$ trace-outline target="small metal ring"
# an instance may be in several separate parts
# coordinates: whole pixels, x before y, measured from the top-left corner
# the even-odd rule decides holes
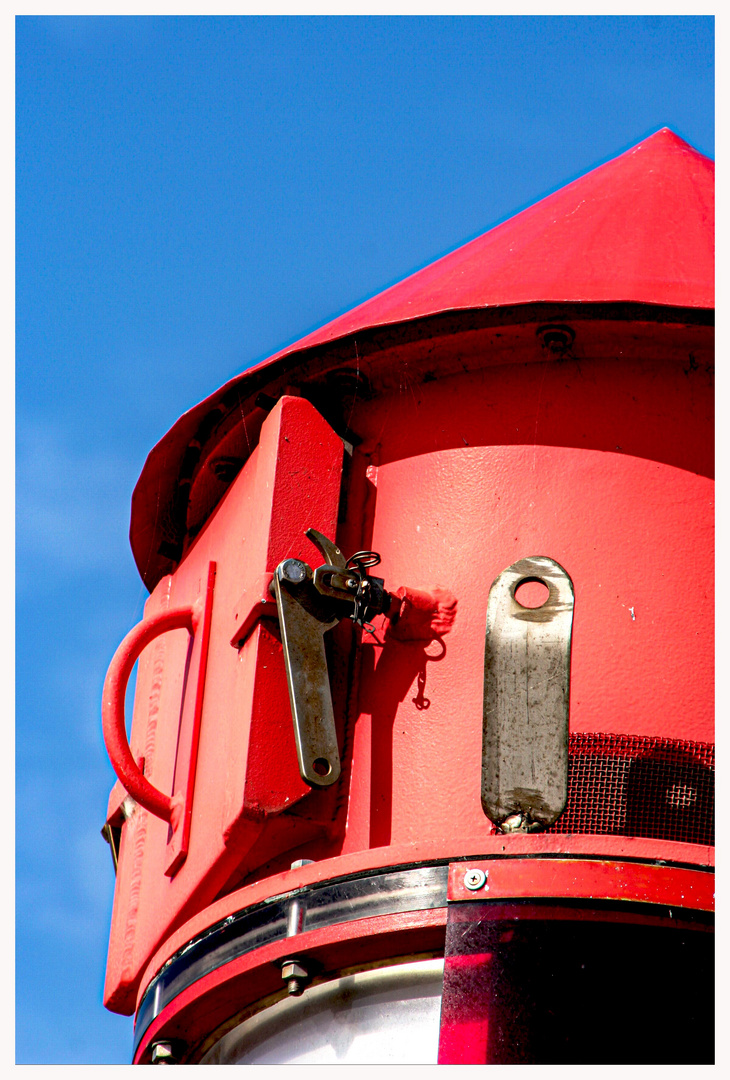
[[[373,551],[365,550],[357,552],[347,560],[346,567],[353,570],[357,569],[362,570],[377,566],[381,561],[381,557],[379,553]]]

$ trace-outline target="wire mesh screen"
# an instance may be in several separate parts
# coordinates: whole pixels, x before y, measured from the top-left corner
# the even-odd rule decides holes
[[[714,844],[714,744],[656,738],[601,733],[597,734],[570,734],[569,741],[568,796],[566,809],[560,819],[546,832],[625,835],[710,845]]]

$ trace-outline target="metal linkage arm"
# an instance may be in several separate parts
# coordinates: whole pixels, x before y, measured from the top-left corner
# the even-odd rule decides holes
[[[327,787],[336,781],[341,773],[323,634],[337,624],[339,618],[328,614],[317,602],[312,587],[312,570],[306,563],[289,558],[278,565],[273,581],[278,610],[300,774],[307,783],[315,787]]]
[[[276,597],[300,773],[305,782],[315,787],[327,787],[336,781],[341,772],[323,635],[345,617],[349,617],[368,632],[375,634],[367,619],[389,610],[392,597],[385,591],[383,580],[367,575],[367,568],[379,564],[380,558],[375,552],[359,552],[347,561],[336,544],[313,528],[305,534],[323,555],[326,563],[315,570],[299,559],[286,559],[277,567],[272,584],[272,591]]]

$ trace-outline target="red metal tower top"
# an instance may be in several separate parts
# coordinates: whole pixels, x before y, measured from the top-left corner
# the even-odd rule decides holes
[[[546,301],[585,302],[626,301],[702,308],[714,306],[714,164],[665,127],[617,158],[595,169],[297,342],[270,359],[379,325],[393,324],[445,311]]]
[[[304,1017],[328,1017],[340,979],[352,1018],[352,972],[360,988],[402,986],[388,1001],[413,1002],[401,969],[444,962],[431,1024],[444,1064],[585,1059],[610,1042],[613,1060],[705,1060],[712,1050],[711,1014],[701,996],[661,994],[676,969],[681,986],[710,988],[714,842],[713,455],[712,164],[666,130],[246,372],[184,415],[151,453],[134,494],[131,543],[151,597],[112,661],[103,692],[103,733],[117,776],[104,826],[118,868],[105,989],[109,1009],[136,1014],[136,1061],[244,1062],[256,1043],[286,1030],[275,1060],[301,1060]],[[128,677],[140,657],[130,738],[124,711]],[[388,1007],[388,1020],[402,1034],[410,1029]],[[382,1038],[381,988],[373,1030]],[[368,1061],[383,1060],[380,1040]]]
[[[714,308],[714,163],[665,127],[613,160],[597,168],[241,374],[183,415],[150,453],[133,496],[130,539],[140,573],[150,589],[177,560],[175,549],[180,542],[181,509],[204,443],[235,397],[238,414],[245,416],[257,394],[279,375],[355,336],[452,313],[536,304],[637,304],[689,309]]]

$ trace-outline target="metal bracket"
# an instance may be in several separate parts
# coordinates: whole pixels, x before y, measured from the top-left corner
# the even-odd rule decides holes
[[[305,533],[327,561],[314,571],[307,563],[297,559],[285,559],[275,570],[271,588],[276,597],[300,774],[313,787],[328,787],[338,779],[341,770],[323,635],[348,614],[366,628],[365,615],[387,610],[391,599],[382,586],[382,580],[367,577],[363,568],[380,561],[372,552],[361,552],[350,560],[351,569],[337,545],[313,528]]]
[[[485,815],[504,832],[532,832],[552,825],[564,810],[567,798],[569,680],[574,595],[571,579],[563,568],[551,558],[538,556],[522,559],[503,571],[492,584],[488,601],[485,658],[481,800]],[[547,599],[538,607],[523,606],[515,596],[519,588],[529,582],[537,582],[548,589]]]

